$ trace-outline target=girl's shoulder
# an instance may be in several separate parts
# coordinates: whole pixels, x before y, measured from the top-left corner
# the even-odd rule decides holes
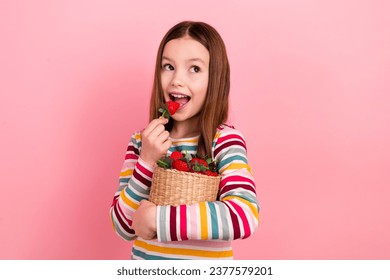
[[[240,131],[233,126],[233,125],[226,124],[222,124],[218,126],[217,131],[217,135],[218,133],[223,134],[237,134],[242,135],[241,131]]]
[[[237,140],[242,141],[245,145],[245,142],[243,134],[237,129],[232,125],[224,124],[222,124],[218,126],[216,134],[214,138],[214,142],[217,143],[225,142],[226,141]]]
[[[224,157],[230,153],[241,153],[245,154],[247,152],[246,143],[242,134],[242,133],[233,126],[232,125],[222,124],[217,128],[217,132],[215,136],[213,141],[212,148],[213,157],[219,159]]]
[[[219,125],[217,129],[218,130],[231,129],[235,130],[235,127],[233,125],[225,124],[226,123]]]

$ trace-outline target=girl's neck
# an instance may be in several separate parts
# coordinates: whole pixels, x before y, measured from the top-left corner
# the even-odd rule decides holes
[[[200,135],[199,122],[198,118],[192,118],[184,121],[175,121],[173,125],[172,129],[170,132],[170,137],[175,139],[186,138],[194,137]]]

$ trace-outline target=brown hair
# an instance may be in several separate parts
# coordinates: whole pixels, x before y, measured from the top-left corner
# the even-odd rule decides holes
[[[154,79],[154,83],[150,103],[150,121],[159,117],[158,109],[164,102],[163,90],[161,84],[162,55],[165,45],[171,40],[181,38],[187,35],[199,42],[209,51],[210,58],[209,67],[209,80],[205,102],[200,112],[200,121],[199,125],[201,134],[199,140],[197,154],[200,156],[211,155],[212,142],[218,126],[226,121],[228,114],[228,99],[230,87],[230,69],[225,46],[221,37],[217,31],[211,26],[205,23],[201,22],[184,21],[176,25],[169,30],[162,40],[159,47],[156,60]],[[166,128],[169,132],[172,128],[174,120],[171,118]]]

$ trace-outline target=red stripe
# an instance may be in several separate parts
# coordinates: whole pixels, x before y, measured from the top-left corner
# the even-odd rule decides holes
[[[244,230],[244,236],[242,237],[243,239],[249,237],[251,233],[250,230],[250,228],[248,220],[245,214],[245,213],[241,207],[234,202],[233,201],[229,201],[234,208],[237,212],[243,224]]]
[[[133,230],[126,225],[122,219],[122,217],[126,217],[125,216],[120,208],[119,204],[116,204],[116,206],[114,206],[114,209],[115,215],[117,218],[122,227],[126,232],[131,234],[135,234],[134,230]],[[122,215],[122,216],[119,214],[118,209]]]
[[[127,151],[134,151],[134,146],[131,144],[129,144],[127,148]]]
[[[152,177],[153,173],[149,170],[144,167],[140,162],[137,162],[136,167],[137,168],[145,175],[149,177],[150,178]]]
[[[171,241],[178,241],[176,231],[176,207],[172,206],[170,208],[170,229]]]
[[[230,205],[230,201],[223,201],[224,204],[227,205],[227,209],[228,208],[230,213],[231,219],[233,226],[234,239],[236,239],[240,238],[240,229],[238,219],[236,214],[232,210]]]
[[[133,175],[133,177],[137,179],[139,181],[144,185],[150,187],[151,185],[151,181],[145,178],[141,175],[138,173],[138,169],[137,166],[134,170]]]
[[[245,185],[241,184],[231,184],[233,185],[228,185],[221,188],[220,193],[220,195],[222,195],[230,191],[235,190],[239,188],[241,188],[249,191],[255,194],[256,194],[256,192],[252,186]]]
[[[187,215],[186,210],[187,209],[185,205],[180,205],[180,230],[181,240],[188,240],[187,231],[187,225],[186,223],[187,219]]]
[[[116,203],[117,199],[118,201],[119,195],[115,195],[117,196],[114,196],[113,203],[112,201],[111,207],[113,207]]]
[[[246,177],[240,176],[234,175],[236,176],[229,176],[225,177],[222,181],[221,179],[221,185],[226,185],[226,183],[231,181],[240,182],[240,181],[247,182],[254,186],[255,185],[253,181],[253,180],[250,179]]]
[[[221,151],[222,150],[229,147],[236,146],[240,146],[244,148],[246,152],[246,148],[245,144],[240,141],[230,141],[232,142],[228,142],[223,144],[216,149],[215,150],[214,155],[215,153],[215,158]]]
[[[128,153],[130,151],[137,155],[139,155],[139,153],[138,149],[131,144],[129,145],[128,145],[127,149]]]
[[[236,139],[241,140],[244,144],[245,142],[245,141],[240,135],[236,134],[231,134],[227,135],[219,137],[218,141],[216,142],[220,143],[231,139]]]
[[[137,160],[138,158],[138,156],[134,154],[130,153],[131,154],[126,154],[125,156],[125,160],[134,159],[132,160]]]
[[[126,216],[123,212],[122,207],[121,209],[119,202],[117,205],[119,213],[120,213],[121,217],[123,217],[123,218],[129,225],[130,226],[132,225],[132,221],[130,219],[126,218]]]

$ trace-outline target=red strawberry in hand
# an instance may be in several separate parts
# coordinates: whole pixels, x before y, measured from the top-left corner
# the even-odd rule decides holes
[[[180,103],[179,103],[172,101],[168,101],[166,104],[168,109],[171,116],[175,114],[176,112],[180,107]]]
[[[180,107],[180,103],[175,102],[170,100],[171,101],[166,102],[158,111],[162,113],[162,117],[166,117],[168,119],[170,119],[168,118],[176,113],[176,112]]]

